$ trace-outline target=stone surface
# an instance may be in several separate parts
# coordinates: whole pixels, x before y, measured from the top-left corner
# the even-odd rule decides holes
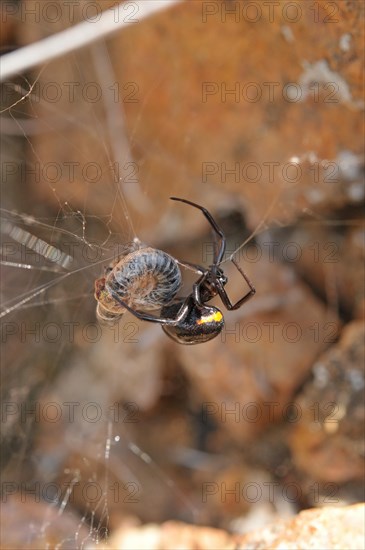
[[[168,522],[160,526],[152,524],[132,528],[122,527],[114,535],[110,542],[110,547],[129,550],[144,548],[151,550],[171,550],[182,547],[186,550],[201,550],[215,548],[226,550],[232,549],[247,550],[260,550],[289,548],[295,550],[339,550],[345,548],[351,550],[362,550],[364,546],[365,529],[364,524],[364,505],[360,504],[355,506],[339,508],[325,508],[321,510],[307,510],[289,520],[281,521],[262,529],[255,531],[243,536],[234,536],[220,530],[210,528],[193,526],[175,522]]]
[[[365,535],[364,504],[340,508],[324,508],[320,510],[305,510],[291,520],[279,522],[260,531],[246,535],[238,542],[237,549],[242,550],[260,550],[289,548],[293,550],[333,550],[337,549],[362,550],[364,546]]]
[[[250,207],[249,226],[255,227],[272,202],[276,202],[267,219],[294,220],[307,206],[315,211],[361,202],[361,196],[350,187],[359,184],[363,162],[362,126],[364,10],[361,2],[295,3],[296,9],[288,0],[274,6],[259,6],[257,18],[242,2],[195,2],[184,2],[118,34],[108,41],[113,68],[109,73],[101,70],[96,52],[92,58],[89,51],[80,51],[78,67],[69,58],[50,63],[40,77],[39,86],[42,100],[31,105],[38,126],[31,142],[42,163],[57,162],[63,167],[60,181],[35,181],[31,175],[27,179],[34,195],[48,201],[52,209],[66,202],[104,219],[109,215],[116,193],[116,180],[109,167],[114,160],[120,171],[120,184],[137,227],[139,237],[161,238],[168,233],[176,238],[183,230],[184,214],[168,208],[169,194],[186,196],[215,210],[217,202],[226,203],[234,197],[238,204]],[[117,198],[111,219],[113,231],[126,231],[122,201]],[[81,92],[91,83],[100,81],[101,93],[97,101],[85,99]],[[83,170],[91,160],[99,165],[101,175],[93,181],[86,180]],[[44,92],[49,82],[56,83],[63,92],[59,100],[50,102]],[[40,26],[25,29],[23,40],[33,41]],[[76,83],[76,99],[69,101],[66,82]],[[65,163],[76,163],[75,176],[71,182]],[[59,30],[65,24],[58,20],[51,32]],[[114,122],[108,127],[105,121],[107,111]],[[83,15],[79,6],[75,13],[75,20]],[[235,168],[238,174],[225,174]],[[214,14],[207,14],[208,5]]]
[[[364,383],[364,330],[363,323],[359,321],[351,323],[345,327],[339,343],[317,359],[313,367],[314,379],[307,384],[299,395],[296,402],[303,412],[301,419],[293,426],[291,445],[295,465],[313,479],[322,482],[331,482],[338,498],[339,484],[353,480],[362,485],[364,470],[364,447],[365,411],[363,399]]]
[[[335,340],[339,325],[335,316],[327,311],[323,306],[296,277],[290,267],[276,264],[263,257],[260,261],[249,265],[249,275],[257,289],[257,295],[239,311],[225,313],[226,326],[221,335],[205,346],[178,347],[180,362],[195,389],[195,398],[200,404],[201,414],[228,432],[238,445],[243,446],[265,428],[277,422],[290,419],[293,396],[307,376],[317,355]],[[243,292],[241,280],[229,269],[233,282],[230,291]]]
[[[362,201],[363,144],[362,140],[364,7],[362,2],[297,2],[299,21],[288,21],[292,2],[281,2],[272,20],[267,12],[257,21],[250,21],[251,13],[222,17],[223,10],[244,8],[244,2],[203,2],[193,0],[161,13],[96,46],[60,59],[20,80],[23,92],[36,84],[28,99],[4,114],[1,125],[10,137],[17,135],[19,146],[9,139],[5,160],[18,162],[24,169],[5,181],[6,209],[35,215],[18,226],[59,246],[73,245],[76,273],[69,278],[37,269],[6,269],[5,290],[15,300],[57,277],[61,278],[47,293],[36,297],[39,307],[20,307],[11,314],[4,344],[4,397],[13,409],[6,417],[2,447],[6,480],[16,484],[37,482],[71,488],[69,500],[31,506],[17,498],[7,511],[18,548],[34,534],[36,548],[46,528],[55,526],[51,545],[59,546],[66,533],[57,523],[72,515],[66,534],[79,533],[91,548],[102,536],[107,525],[114,532],[127,513],[156,526],[125,530],[121,536],[126,545],[169,548],[181,539],[184,548],[231,547],[232,539],[223,531],[173,524],[157,527],[169,517],[228,529],[244,525],[255,507],[249,500],[217,492],[205,503],[201,497],[204,482],[219,488],[274,483],[280,495],[272,502],[266,492],[258,502],[272,522],[298,509],[327,502],[334,487],[336,503],[362,500],[361,476],[363,455],[360,356],[361,323],[348,326],[339,344],[335,342],[342,323],[362,316],[364,247],[356,208]],[[255,246],[245,248],[235,254],[258,290],[254,299],[236,312],[224,311],[227,332],[209,344],[190,348],[172,344],[159,327],[125,316],[117,332],[103,327],[99,337],[95,316],[94,283],[112,259],[111,242],[124,245],[137,235],[148,244],[161,247],[186,260],[209,264],[212,239],[201,213],[168,201],[170,195],[187,197],[207,206],[218,219],[234,226],[229,253],[242,244],[252,229],[257,228],[256,247],[263,256],[254,260]],[[309,512],[296,522],[279,524],[284,547],[287,527],[303,547],[337,547],[321,530],[347,525],[351,542],[338,533],[339,544],[349,549],[356,540],[349,518],[358,518],[360,508]],[[69,25],[65,22],[31,24],[18,26],[18,41],[31,42]],[[22,413],[27,406],[60,406],[61,420]],[[244,290],[240,276],[228,262],[223,265],[229,276],[229,292],[239,298]],[[91,502],[82,492],[91,483],[99,484],[103,496]],[[90,83],[101,85],[102,99],[95,102],[84,96]],[[93,182],[82,172],[90,162],[101,168],[101,178]],[[102,412],[97,422],[80,414],[86,403]],[[43,331],[49,324],[61,328],[61,338],[53,342]],[[299,488],[299,496],[290,500],[282,495],[290,482]],[[128,502],[128,482],[138,485],[138,502]],[[291,101],[286,86],[290,81],[305,97]],[[263,92],[256,102],[249,98],[247,84]],[[77,417],[71,421],[65,403],[77,403]],[[204,20],[202,10],[208,3],[219,11]],[[335,264],[327,261],[332,241],[337,246]],[[262,532],[253,536],[259,547],[268,547]],[[213,83],[212,94],[203,99],[203,83]],[[114,178],[111,163],[118,161],[122,179]],[[9,101],[21,98],[14,79]],[[67,83],[76,84],[75,100],[69,100]],[[52,101],[52,83],[62,92],[59,100]],[[238,84],[239,97],[221,92]],[[104,253],[93,260],[91,241]],[[54,163],[61,167],[60,177],[52,180]],[[277,253],[271,256],[267,249],[278,240]],[[320,538],[304,540],[306,529]],[[75,21],[81,17],[82,3],[77,3]],[[296,231],[289,237],[287,224],[294,222]],[[37,178],[31,169],[49,168]],[[303,254],[298,260],[287,257],[297,250]],[[112,72],[103,72],[110,54]],[[75,178],[70,178],[68,167],[75,164]],[[182,292],[191,292],[192,276]],[[29,11],[41,3],[28,0]],[[335,408],[323,409],[322,404],[335,403]],[[76,323],[73,339],[67,330]],[[122,489],[116,501],[114,486]],[[255,168],[263,171],[256,181]],[[11,260],[24,262],[20,254]]]
[[[321,297],[335,309],[341,309],[346,316],[360,319],[364,318],[365,282],[363,274],[363,268],[365,261],[365,235],[364,226],[359,220],[361,213],[355,215],[357,221],[347,217],[344,211],[344,225],[350,224],[348,228],[341,227],[341,219],[332,224],[330,220],[323,220],[314,226],[311,222],[299,224],[291,231],[281,231],[281,247],[285,250],[286,245],[290,247],[290,242],[294,242],[300,255],[295,263],[295,267],[304,279],[319,293]]]

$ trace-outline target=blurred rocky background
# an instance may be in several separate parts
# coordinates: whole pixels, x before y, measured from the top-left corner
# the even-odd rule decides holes
[[[363,221],[364,4],[357,1],[280,2],[208,1],[184,1],[87,48],[58,59],[4,84],[2,121],[3,147],[2,205],[4,212],[2,300],[11,307],[3,320],[2,425],[3,547],[129,548],[362,548],[364,484],[364,267],[365,245]],[[203,216],[184,205],[168,203],[171,195],[187,198],[208,207],[227,234],[229,255],[243,245],[234,256],[256,286],[257,295],[237,312],[224,312],[226,326],[219,338],[200,346],[181,346],[167,339],[161,328],[126,315],[118,326],[107,327],[96,324],[93,285],[117,247],[136,237],[183,260],[205,264],[211,263],[212,237]],[[65,2],[3,2],[3,52],[56,33],[117,3],[76,1],[71,17]],[[52,272],[54,264],[39,254],[24,258],[12,231],[14,226],[72,256],[71,267]],[[239,274],[229,260],[222,265],[229,277],[229,293],[238,299],[246,292]],[[135,2],[125,2],[125,17],[139,17]],[[185,292],[195,279],[184,270]],[[86,172],[92,162],[99,170],[97,178]],[[31,303],[21,300],[47,286]]]

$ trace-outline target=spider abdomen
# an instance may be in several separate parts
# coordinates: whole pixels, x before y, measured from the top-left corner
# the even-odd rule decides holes
[[[105,282],[105,288],[110,291],[116,293],[125,302],[131,307],[138,309],[139,308],[146,310],[154,310],[170,303],[175,297],[181,286],[181,273],[178,265],[175,259],[163,251],[148,247],[131,252],[120,260],[106,277]]]
[[[162,325],[164,332],[173,340],[181,344],[196,344],[206,342],[211,340],[220,334],[224,326],[224,319],[221,311],[217,308],[213,306],[201,305],[196,304],[191,297],[188,303],[189,308],[187,315],[175,325]],[[163,308],[161,314],[168,317],[174,317],[178,312],[183,302],[178,302]]]

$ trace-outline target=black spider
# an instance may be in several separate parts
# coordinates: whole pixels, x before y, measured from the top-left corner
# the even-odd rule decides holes
[[[191,201],[175,197],[170,197],[171,200],[183,202],[201,210],[216,234],[218,239],[212,265],[207,268],[187,262],[178,262],[201,273],[199,279],[194,283],[192,292],[186,297],[177,300],[171,304],[162,306],[160,317],[156,317],[147,313],[137,310],[130,306],[123,300],[115,289],[109,286],[108,290],[112,297],[123,307],[139,319],[160,324],[167,335],[177,342],[184,344],[195,344],[211,340],[220,333],[224,325],[223,313],[217,307],[205,305],[218,294],[227,310],[234,310],[239,308],[256,293],[255,289],[246,275],[232,257],[232,262],[241,274],[250,289],[240,300],[232,304],[224,288],[227,283],[227,279],[220,265],[223,259],[226,247],[226,241],[224,233],[217,224],[211,214],[203,207]],[[166,253],[160,253],[170,258]]]

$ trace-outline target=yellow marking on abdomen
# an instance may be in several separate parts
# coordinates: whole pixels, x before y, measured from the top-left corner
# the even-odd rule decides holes
[[[197,320],[197,324],[199,324],[199,325],[211,322],[219,322],[222,320],[223,316],[221,312],[218,311],[208,316],[202,317],[201,319]]]

